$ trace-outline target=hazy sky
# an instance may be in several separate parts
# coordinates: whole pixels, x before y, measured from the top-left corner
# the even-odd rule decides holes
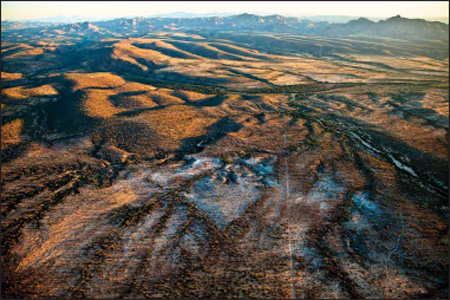
[[[241,13],[245,12],[265,15],[272,14],[295,15],[338,15],[376,17],[390,17],[398,14],[410,18],[421,18],[448,17],[449,1],[421,2],[393,2],[389,1],[383,2],[345,2],[326,2],[306,1],[290,2],[286,1],[260,2],[207,2],[155,1],[141,2],[137,1],[117,2],[97,2],[93,1],[85,2],[81,1],[65,2],[27,2],[1,1],[1,16],[2,20],[13,19],[31,19],[63,15],[81,15],[89,17],[105,17],[109,18],[129,16],[147,16],[157,14],[176,12],[209,13],[221,12],[226,13]]]

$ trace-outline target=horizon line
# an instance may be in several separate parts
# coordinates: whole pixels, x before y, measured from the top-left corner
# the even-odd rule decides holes
[[[393,14],[390,16],[385,17],[373,16],[365,16],[363,15],[357,16],[341,14],[302,14],[296,15],[275,13],[271,14],[243,12],[235,13],[222,12],[202,13],[198,13],[183,11],[174,11],[176,12],[154,14],[150,15],[135,15],[113,16],[110,17],[106,16],[98,16],[98,17],[79,14],[60,14],[44,17],[20,19],[16,18],[2,18],[2,21],[39,21],[39,20],[63,17],[69,18],[78,17],[86,19],[96,19],[97,21],[110,20],[125,18],[166,18],[163,16],[167,15],[167,18],[202,18],[202,16],[213,17],[228,17],[245,14],[260,16],[264,17],[277,15],[287,17],[307,18],[308,17],[318,18],[322,17],[327,18],[333,17],[350,18],[358,19],[359,18],[374,19],[379,20],[388,19],[397,16],[408,19],[421,19],[429,21],[438,21],[435,19],[442,19],[437,22],[444,22],[441,20],[445,20],[449,21],[449,16],[445,15],[441,16],[423,17],[405,17],[400,14]],[[174,14],[179,14],[196,15],[198,16],[186,17],[168,17]]]

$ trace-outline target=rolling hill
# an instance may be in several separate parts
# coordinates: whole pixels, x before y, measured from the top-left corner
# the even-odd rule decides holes
[[[45,298],[342,298],[446,298],[448,294],[448,224],[449,220],[448,191],[449,95],[448,24],[396,17],[375,22],[362,18],[343,23],[316,22],[278,15],[266,16],[243,14],[217,17],[125,18],[103,21],[62,24],[2,22],[1,159],[2,296],[6,299]]]

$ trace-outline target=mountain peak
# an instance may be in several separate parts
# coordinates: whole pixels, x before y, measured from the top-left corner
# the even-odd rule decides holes
[[[370,24],[374,24],[376,23],[366,18],[362,17],[359,18],[355,20],[352,20],[347,23],[352,24],[363,25]]]
[[[244,13],[242,14],[237,15],[233,16],[236,18],[243,19],[252,19],[259,18],[261,17],[255,14]]]
[[[89,29],[87,28],[91,27],[91,23],[87,21],[80,23],[80,27],[83,29]]]
[[[396,22],[401,21],[408,20],[410,19],[404,18],[400,15],[398,13],[398,15],[391,17],[385,20],[387,22],[392,22],[392,21]]]

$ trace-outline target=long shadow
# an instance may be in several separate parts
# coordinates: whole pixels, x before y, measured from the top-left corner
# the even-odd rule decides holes
[[[18,79],[14,79],[6,80],[2,80],[2,88],[6,88],[19,86],[23,86],[29,83],[30,81],[29,79],[25,78],[22,78]]]
[[[20,111],[20,115],[16,114],[1,121],[6,123],[20,117],[24,123],[23,129],[21,130],[20,135],[28,136],[29,140],[18,144],[8,146],[2,149],[1,162],[7,162],[19,158],[28,147],[30,142],[37,142],[52,143],[44,137],[48,134],[59,134],[64,135],[77,136],[85,134],[89,132],[93,125],[92,120],[86,116],[80,111],[79,103],[84,91],[71,92],[71,87],[72,83],[66,81],[63,88],[58,89],[59,96],[41,97],[42,98],[57,98],[56,102],[51,100],[33,105],[28,104],[26,108]]]
[[[197,92],[197,93],[221,95],[223,87],[217,84],[217,82],[209,85],[205,78],[195,77],[192,76],[188,78],[193,78],[197,80],[201,79],[201,82],[196,84],[183,82],[180,78],[170,79],[163,79],[164,76],[158,77],[160,73],[153,72],[151,77],[145,77],[139,76],[129,73],[122,74],[121,77],[127,80],[162,88],[167,88],[175,90],[179,89],[181,90]],[[227,81],[221,80],[225,83]]]
[[[211,59],[226,59],[238,61],[244,61],[241,57],[228,53],[224,52],[220,52],[220,50],[216,48],[218,51],[209,48],[201,44],[185,42],[181,42],[172,40],[167,40],[166,42],[171,44],[177,48],[186,52],[196,55]]]
[[[197,58],[197,57],[189,53],[184,52],[180,50],[161,47],[158,46],[154,43],[133,43],[133,46],[135,46],[139,48],[146,49],[154,50],[160,52],[165,55],[167,55],[171,57],[185,59],[193,59]]]
[[[220,139],[224,137],[231,132],[236,132],[242,128],[242,125],[233,121],[229,117],[225,117],[208,127],[207,128],[208,133],[202,136],[196,137],[187,138],[182,140],[181,145],[176,152],[176,158],[181,159],[184,155],[189,154],[197,153],[202,151],[206,146],[211,145],[215,143]]]
[[[395,107],[388,112],[391,114],[398,115],[400,112],[406,120],[411,121],[412,118],[417,118],[425,121],[425,125],[429,125],[438,128],[448,128],[449,118],[450,117],[441,115],[432,109],[420,107],[416,107],[408,105],[403,105],[405,104],[400,105],[392,101],[385,102],[393,107]]]
[[[168,105],[166,105],[154,107],[144,108],[131,110],[122,112],[115,114],[115,116],[120,117],[131,117],[139,115],[141,113],[148,111],[160,110],[165,108],[166,107],[171,106],[170,104]]]
[[[234,69],[228,68],[230,69],[226,69],[232,73],[243,76],[247,78],[261,82],[264,84],[271,86],[271,87],[276,86],[276,85],[267,80],[263,78],[258,77],[248,73],[239,71]]]
[[[113,103],[114,106],[118,107],[120,104],[121,98],[124,97],[136,96],[141,95],[147,93],[146,91],[134,91],[130,92],[126,92],[120,93],[113,95],[109,96],[109,100]]]
[[[258,59],[271,61],[273,59],[267,56],[259,55],[255,53],[247,52],[225,45],[217,43],[208,43],[212,46],[222,51],[234,54]]]
[[[2,57],[6,58],[7,56],[17,53],[21,51],[25,51],[28,49],[21,47],[13,49],[11,49],[7,50],[2,52]]]
[[[317,95],[317,99],[318,98],[322,100],[326,100],[335,102],[339,102],[345,104],[348,110],[353,111],[355,107],[360,108],[364,110],[370,111],[374,111],[372,109],[361,104],[346,97],[338,95]]]
[[[217,86],[223,85],[229,83],[228,79],[217,78],[213,76],[209,77],[203,76],[193,76],[174,72],[164,71],[159,72],[154,72],[152,75],[154,79],[159,80],[167,81],[171,83],[183,84],[206,85],[210,85]]]
[[[396,70],[396,69],[386,64],[377,62],[366,61],[362,61],[346,58],[338,55],[332,54],[329,55],[329,56],[342,61],[359,64],[367,65],[376,67],[388,70]]]
[[[188,100],[187,105],[198,107],[207,107],[218,106],[222,104],[226,98],[225,96],[214,96],[202,100],[196,101],[189,101]]]
[[[83,91],[72,92],[67,86],[59,90],[59,96],[57,97],[57,101],[51,101],[31,107],[33,108],[28,112],[24,118],[25,124],[23,133],[27,133],[33,141],[44,141],[43,135],[47,133],[70,134],[81,134],[82,132],[86,132],[91,128],[92,124],[91,120],[80,111],[79,102],[83,94]]]
[[[196,107],[207,107],[216,106],[220,105],[224,101],[226,97],[224,96],[214,96],[202,100],[196,101],[187,101],[186,105]],[[145,108],[130,110],[118,113],[114,116],[121,117],[132,117],[137,115],[143,112],[150,111],[160,110],[173,105],[181,105],[179,104],[170,104],[166,105],[161,105],[161,106]]]

